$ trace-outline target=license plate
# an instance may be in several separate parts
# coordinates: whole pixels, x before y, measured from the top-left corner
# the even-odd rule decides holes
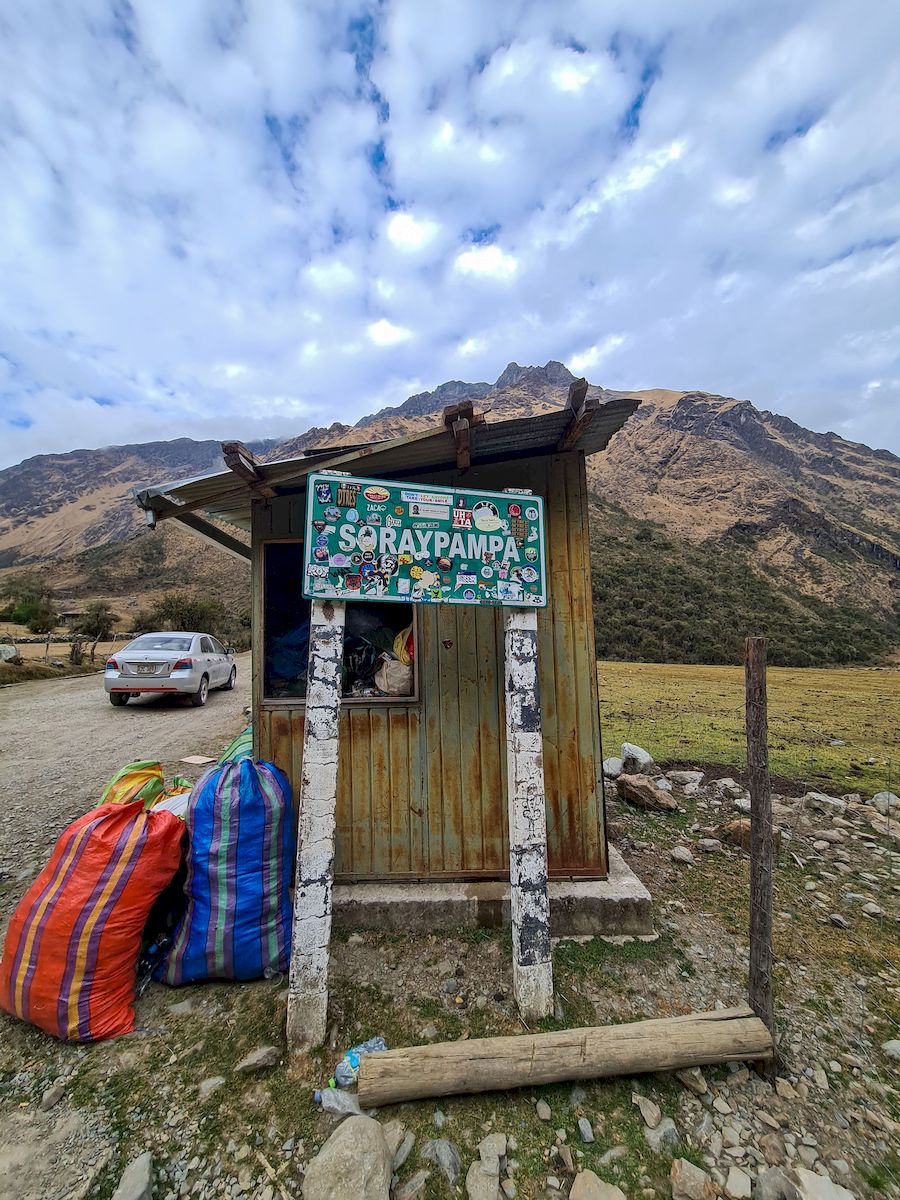
[[[137,674],[147,675],[155,673],[155,666],[152,664],[137,664]]]

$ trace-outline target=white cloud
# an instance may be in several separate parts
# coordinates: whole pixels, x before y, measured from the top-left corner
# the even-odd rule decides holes
[[[394,346],[406,341],[412,336],[411,330],[394,324],[384,317],[366,327],[370,342],[377,346]]]
[[[437,223],[426,218],[418,219],[408,212],[397,212],[387,222],[387,236],[396,247],[403,250],[417,250],[425,246],[432,241],[438,231],[439,227]]]
[[[0,51],[0,277],[0,466],[37,452],[172,436],[266,437],[359,415],[451,378],[494,379],[507,363],[561,359],[608,387],[697,387],[745,397],[811,426],[900,450],[900,238],[895,124],[884,117],[900,106],[900,81],[894,61],[900,10],[882,0],[867,9],[865,22],[842,0],[797,0],[770,7],[720,0],[684,5],[569,2],[503,4],[352,0],[306,6],[285,0],[163,5],[150,1],[73,0],[62,6],[6,5]]]
[[[464,274],[494,278],[505,281],[510,280],[518,271],[518,261],[513,255],[503,252],[498,245],[477,245],[459,253],[455,261],[455,269]]]

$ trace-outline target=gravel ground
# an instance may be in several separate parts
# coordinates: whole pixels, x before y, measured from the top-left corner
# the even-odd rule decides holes
[[[4,932],[9,915],[25,887],[43,866],[58,835],[70,822],[96,803],[107,780],[122,766],[139,759],[160,760],[168,778],[177,771],[193,779],[200,771],[177,762],[181,757],[193,754],[216,754],[243,727],[243,709],[250,701],[250,654],[238,656],[238,683],[234,691],[213,691],[205,708],[195,709],[186,700],[164,697],[133,700],[121,710],[110,706],[99,676],[24,683],[0,689],[0,933]]]

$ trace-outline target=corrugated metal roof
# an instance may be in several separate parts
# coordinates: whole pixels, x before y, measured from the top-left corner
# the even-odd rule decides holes
[[[333,469],[371,476],[392,477],[455,465],[455,443],[449,431],[441,425],[393,440],[358,445],[317,448],[297,458],[259,464],[260,477],[271,487],[288,491],[301,486],[304,476],[314,470]],[[472,430],[471,462],[475,463],[553,454],[572,417],[571,411],[563,408],[531,417],[514,418],[492,423],[489,418]],[[203,509],[212,516],[248,530],[253,490],[231,470],[134,491],[143,507],[153,509],[153,496],[161,496],[190,510]],[[600,405],[575,447],[590,455],[601,451],[639,405],[639,398],[625,397]]]

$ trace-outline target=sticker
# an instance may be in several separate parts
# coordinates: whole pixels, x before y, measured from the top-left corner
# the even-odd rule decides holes
[[[520,517],[522,512],[521,507],[518,503],[509,504],[508,512],[509,516],[516,518]]]
[[[404,515],[405,511],[404,507],[401,505],[396,505],[394,509],[395,516],[401,517]]]
[[[386,527],[397,528],[402,526],[402,520],[388,515],[385,520]]]
[[[449,509],[452,497],[446,493],[436,493],[408,490],[401,490],[401,500],[410,504],[420,504],[440,506],[444,509]],[[445,519],[448,514],[444,512]]]
[[[457,586],[475,584],[477,581],[477,576],[472,573],[461,573],[457,575]]]
[[[397,561],[399,565],[409,565],[412,561],[412,555],[408,553],[402,553],[397,555]]]
[[[375,504],[371,503],[368,506],[368,513],[384,513],[387,507],[384,503],[379,503]]]
[[[323,533],[327,527],[327,523],[323,520],[313,520],[312,525],[313,529],[318,533]]]
[[[378,561],[379,568],[384,575],[390,577],[397,573],[398,565],[398,557],[386,554],[381,556]]]
[[[414,580],[420,580],[425,573],[423,568],[418,565],[413,565],[410,569],[410,577]]]
[[[334,506],[331,506],[325,509],[325,517],[331,521],[337,521],[341,519],[342,515],[340,509]]]
[[[347,589],[352,591],[359,590],[361,586],[362,580],[361,574],[352,573],[354,574],[346,574],[345,581]]]
[[[333,494],[331,484],[324,482],[318,482],[315,487],[316,497],[319,503],[323,505],[327,505],[333,503]]]
[[[323,534],[318,534],[315,539],[315,546],[320,547],[326,546],[328,542],[328,538]]]
[[[441,524],[437,521],[419,520],[415,520],[411,522],[412,528],[417,529],[437,530],[441,528]]]
[[[432,504],[414,502],[409,504],[409,511],[411,516],[416,517],[425,517],[446,519],[449,514],[447,508]],[[440,527],[435,524],[435,528]]]
[[[374,552],[371,550],[366,550],[362,555],[362,559],[364,563],[370,563],[374,562]]]
[[[357,535],[357,543],[360,549],[364,551],[369,550],[374,550],[377,545],[377,535],[374,529],[368,526],[362,526]]]
[[[437,562],[437,566],[443,571],[448,571],[452,569],[452,559],[445,557],[440,557]]]
[[[539,515],[537,507],[529,506],[525,511],[526,518],[531,521],[536,521]]]
[[[307,569],[307,575],[315,578],[327,577],[329,573],[328,567],[323,565],[314,565],[310,564]]]
[[[460,508],[455,508],[452,514],[452,528],[458,529],[468,530],[472,528],[472,512],[468,510]]]
[[[537,578],[537,573],[534,568],[529,566],[522,569],[521,576],[524,581],[528,583],[533,583]]]
[[[353,553],[351,556],[351,563],[354,565],[359,565],[362,560],[361,554],[357,553]]]
[[[339,506],[347,508],[356,506],[361,486],[357,483],[342,483],[338,485],[336,502]]]
[[[476,592],[471,588],[467,588],[463,593],[463,598],[469,601],[474,600],[476,596]]]
[[[499,599],[503,600],[514,601],[520,599],[521,595],[521,587],[518,583],[508,582],[499,582],[497,588],[497,594]]]
[[[397,580],[397,593],[403,595],[408,595],[410,591],[411,582],[408,578],[402,577]]]
[[[529,527],[528,522],[518,517],[510,521],[510,534],[519,545],[524,541],[528,533]]]
[[[495,556],[494,552],[489,551],[485,551],[482,555],[482,561],[485,563],[490,563],[495,560]]]
[[[388,500],[390,496],[390,492],[386,489],[377,485],[371,485],[366,487],[363,493],[364,497],[369,501],[378,503],[383,502]]]
[[[331,565],[335,567],[347,567],[349,564],[349,559],[344,553],[336,553],[331,558]]]
[[[367,578],[375,573],[376,568],[373,562],[364,562],[360,568],[360,574],[363,578]]]
[[[538,552],[536,548],[532,547],[527,547],[524,552],[526,560],[532,563],[536,562],[538,558]]]
[[[346,521],[352,523],[358,523],[360,519],[359,513],[356,508],[349,508],[345,514]]]
[[[479,501],[474,507],[472,511],[474,524],[476,528],[484,532],[493,532],[500,528],[501,523],[497,506],[490,501]]]
[[[486,565],[481,568],[481,574],[483,578],[488,579],[493,578],[494,574],[494,569],[491,565]]]
[[[323,547],[316,547],[314,550],[314,556],[317,561],[323,561],[328,560],[329,556],[327,548]]]
[[[382,518],[379,514],[370,512],[367,516],[367,523],[371,526],[381,527]]]

